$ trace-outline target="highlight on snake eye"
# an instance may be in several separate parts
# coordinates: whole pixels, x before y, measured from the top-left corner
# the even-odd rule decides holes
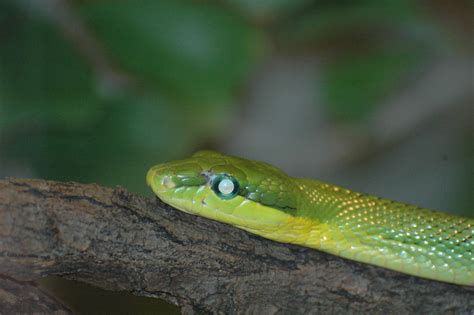
[[[0,309],[6,313],[149,314],[289,314],[332,313],[469,314],[474,308],[474,186],[472,97],[472,6],[466,1],[298,1],[86,0],[0,1],[0,276]],[[20,295],[39,297],[27,302]]]

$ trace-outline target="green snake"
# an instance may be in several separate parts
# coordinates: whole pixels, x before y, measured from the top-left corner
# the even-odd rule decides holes
[[[388,200],[356,192],[316,180],[290,177],[279,169],[269,164],[225,155],[211,151],[200,151],[190,158],[153,166],[147,173],[147,183],[162,201],[182,211],[226,223],[275,241],[295,244],[320,250],[338,256],[424,278],[474,287],[474,220]]]

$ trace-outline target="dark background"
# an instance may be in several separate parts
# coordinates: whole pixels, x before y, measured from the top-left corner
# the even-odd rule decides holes
[[[261,0],[182,1],[134,0],[0,0],[0,176],[32,177],[67,181],[94,182],[109,186],[121,185],[132,191],[151,196],[144,179],[147,169],[155,163],[189,156],[197,150],[205,148],[272,163],[295,176],[318,178],[357,190],[426,207],[473,217],[474,185],[472,83],[473,4],[469,1],[362,0],[358,1]],[[130,312],[168,313],[176,310],[153,300],[109,293],[85,286],[47,278],[43,283],[81,313]]]

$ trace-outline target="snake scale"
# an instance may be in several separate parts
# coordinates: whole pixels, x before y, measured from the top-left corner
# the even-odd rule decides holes
[[[266,163],[248,160],[211,151],[200,151],[189,158],[153,166],[147,173],[147,182],[157,196],[166,203],[182,211],[226,223],[275,241],[295,244],[316,249],[345,258],[386,268],[424,278],[474,287],[474,220],[355,192],[347,189],[316,180],[290,177],[279,169]]]

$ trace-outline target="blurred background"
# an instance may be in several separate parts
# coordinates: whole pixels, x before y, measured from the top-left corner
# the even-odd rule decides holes
[[[205,1],[147,0],[0,0],[0,176],[28,177],[122,186],[134,192],[151,196],[144,180],[147,169],[155,163],[187,157],[199,149],[210,149],[274,164],[292,175],[316,178],[375,195],[467,216],[474,217],[473,74],[473,3],[469,1],[425,0],[361,1],[305,0],[211,0]],[[152,299],[121,295],[55,279],[47,279],[42,283],[80,313],[130,313],[179,314],[177,309]]]

